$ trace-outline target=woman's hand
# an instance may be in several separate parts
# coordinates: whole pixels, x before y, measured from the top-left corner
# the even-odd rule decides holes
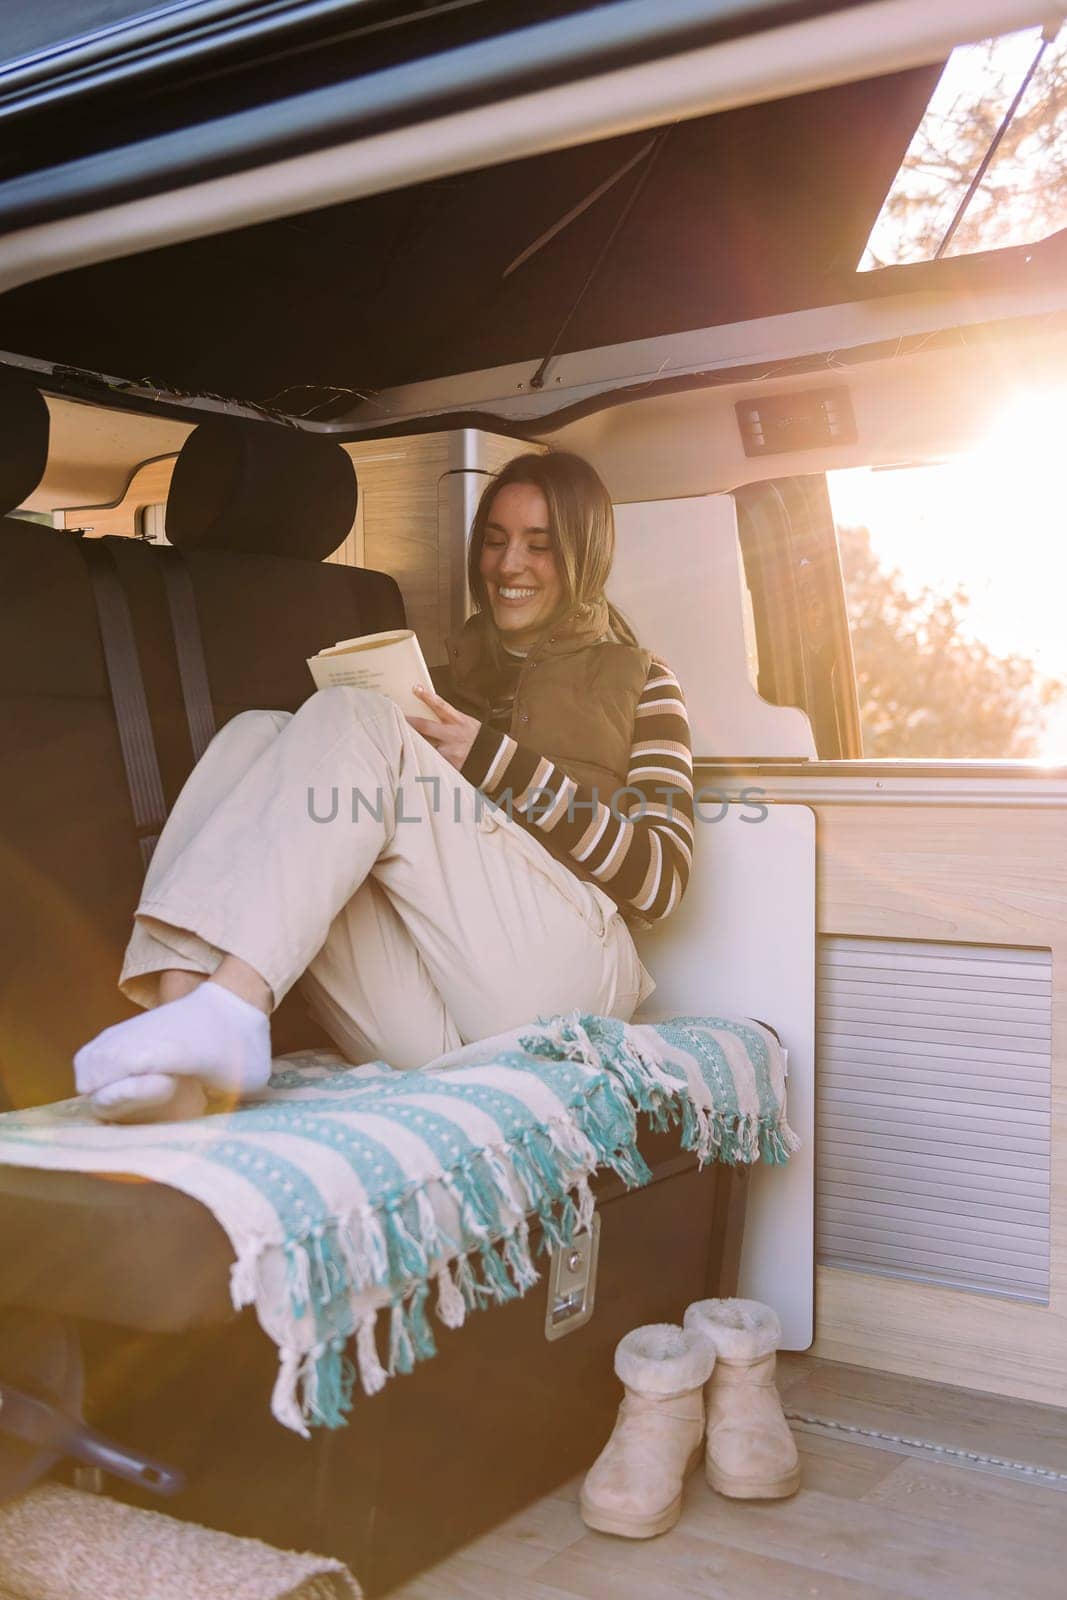
[[[436,716],[432,718],[406,717],[409,724],[435,746],[443,757],[458,770],[462,769],[481,726],[479,720],[457,710],[441,697],[429,690],[415,685],[414,692]]]

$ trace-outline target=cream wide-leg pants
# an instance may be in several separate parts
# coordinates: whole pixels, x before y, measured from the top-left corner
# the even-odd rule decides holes
[[[317,692],[295,714],[255,710],[238,715],[219,731],[185,784],[153,853],[119,981],[123,993],[146,1008],[158,1004],[158,974],[169,967],[211,974],[227,952],[251,964],[271,987],[276,1005],[298,981],[313,1014],[353,1064],[381,1058],[396,1068],[415,1068],[449,1050],[545,1015],[577,1009],[628,1019],[653,986],[615,904],[604,892],[578,878],[466,781],[406,720],[392,701],[371,691],[340,687]]]

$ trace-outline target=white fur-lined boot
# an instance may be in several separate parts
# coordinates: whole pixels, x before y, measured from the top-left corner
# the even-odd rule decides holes
[[[746,1299],[710,1299],[690,1304],[684,1315],[684,1328],[703,1337],[716,1354],[715,1365],[706,1389],[707,1438],[705,1468],[708,1485],[726,1497],[771,1499],[792,1496],[801,1485],[798,1452],[775,1385],[775,1353],[781,1338],[781,1323],[771,1307]]]
[[[611,1437],[585,1478],[579,1503],[583,1520],[592,1529],[631,1538],[647,1538],[663,1533],[677,1522],[681,1509],[684,1477],[700,1459],[704,1433],[704,1388],[715,1361],[713,1350],[702,1337],[673,1324],[652,1324],[634,1330],[621,1340],[615,1351],[615,1371],[626,1390]]]

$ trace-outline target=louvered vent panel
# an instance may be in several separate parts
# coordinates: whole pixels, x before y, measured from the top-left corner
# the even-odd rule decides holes
[[[819,942],[817,1063],[818,1259],[824,1264],[1042,1302],[1048,1299],[1051,1046],[1051,956],[1049,951],[828,936]]]

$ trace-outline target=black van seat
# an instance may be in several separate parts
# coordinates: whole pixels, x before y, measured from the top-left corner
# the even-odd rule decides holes
[[[0,899],[5,909],[0,975],[0,1109],[46,1103],[73,1094],[72,1053],[85,1039],[133,1009],[118,994],[116,979],[143,871],[90,582],[76,535],[5,517],[0,522],[0,747],[6,779],[0,790]],[[167,535],[182,550],[195,595],[217,727],[249,707],[296,709],[313,689],[304,658],[335,639],[404,625],[404,608],[396,583],[384,574],[321,562],[347,535],[355,513],[356,487],[350,458],[330,441],[266,424],[208,423],[191,434],[175,472]],[[206,1210],[171,1188],[73,1175],[47,1175],[4,1168],[0,1170],[0,1235],[18,1244],[0,1253],[0,1300],[154,1329],[180,1329],[228,1316],[229,1243]],[[158,549],[138,539],[108,539],[130,607],[167,805],[172,804],[194,762]],[[276,1050],[328,1042],[294,1004],[275,1018]],[[21,446],[39,474],[44,458],[38,442],[43,404],[35,391],[37,433],[24,422]],[[0,486],[23,500],[37,481],[7,467]]]
[[[6,908],[0,986],[0,1090],[12,1106],[45,1103],[73,1093],[71,1054],[85,1039],[131,1010],[114,987],[143,871],[89,578],[75,535],[7,519],[0,526],[0,754],[7,777],[0,800],[0,896]],[[230,421],[231,474],[223,473],[217,444],[196,496],[179,460],[181,515],[167,519],[172,542],[182,548],[195,593],[217,726],[249,707],[296,709],[313,689],[304,658],[335,639],[404,625],[404,609],[395,581],[383,574],[321,562],[319,555],[345,538],[355,511],[355,486],[350,460],[337,446],[312,436],[302,475],[289,452],[289,483],[302,482],[302,510],[296,519],[293,489],[274,506],[238,481],[248,434]],[[130,605],[167,805],[172,804],[194,763],[158,550],[140,539],[108,539]],[[229,504],[236,536],[243,547],[250,533],[242,500],[251,498],[262,545],[271,553],[224,548],[227,522],[218,503]],[[347,504],[339,500],[332,457],[338,457],[351,480]],[[322,450],[330,469],[326,496],[318,496]],[[316,1034],[279,1043],[279,1050],[320,1040]],[[315,559],[299,554],[305,525]],[[288,430],[249,425],[289,441]]]

